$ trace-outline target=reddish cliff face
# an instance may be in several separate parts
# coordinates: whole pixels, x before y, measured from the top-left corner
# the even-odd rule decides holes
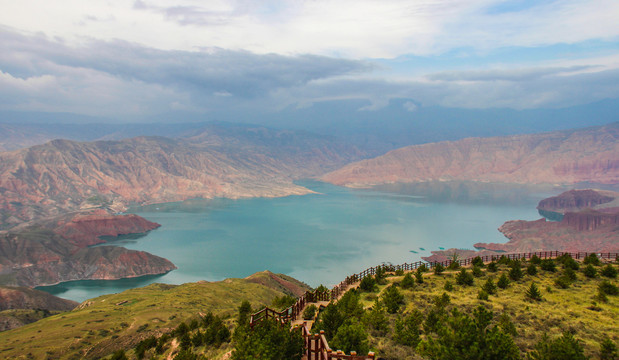
[[[542,134],[487,138],[473,138],[452,142],[444,142],[404,147],[373,159],[356,162],[323,176],[322,180],[339,185],[355,187],[365,187],[388,183],[409,183],[431,181],[465,180],[486,182],[571,184],[581,182],[593,182],[611,184],[619,183],[619,122],[611,125],[574,131],[557,132]]]
[[[619,212],[613,213],[602,212],[593,210],[585,210],[578,212],[569,212],[565,214],[561,223],[571,227],[579,231],[592,231],[600,228],[613,227],[619,225]],[[619,243],[619,238],[617,240]]]
[[[7,285],[34,286],[53,284],[64,281],[88,279],[116,279],[166,273],[176,268],[170,261],[148,253],[110,246],[100,247],[87,247],[93,244],[102,242],[99,236],[106,235],[113,236],[138,232],[145,232],[160,226],[136,215],[114,216],[99,212],[67,217],[62,220],[48,222],[49,227],[30,227],[0,235],[0,272],[2,283]]]
[[[115,237],[121,235],[143,233],[157,228],[161,225],[149,221],[135,214],[123,215],[110,215],[103,211],[99,211],[84,215],[78,215],[68,221],[62,220],[58,222],[58,226],[54,230],[55,233],[70,241],[79,247],[83,247],[106,242],[99,237],[104,236],[110,236]]]
[[[551,197],[540,201],[537,208],[541,210],[550,211],[561,213],[565,213],[571,211],[577,211],[588,208],[594,208],[600,205],[609,203],[619,197],[619,193],[589,189],[583,190],[571,190],[563,193],[557,196]]]

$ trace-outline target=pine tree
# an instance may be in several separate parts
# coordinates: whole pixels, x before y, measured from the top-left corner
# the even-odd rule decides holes
[[[508,287],[510,283],[510,282],[504,272],[499,278],[497,285],[499,288],[504,289]]]
[[[542,299],[542,295],[538,288],[537,287],[533,281],[530,286],[525,293],[526,297],[532,300],[541,301]]]

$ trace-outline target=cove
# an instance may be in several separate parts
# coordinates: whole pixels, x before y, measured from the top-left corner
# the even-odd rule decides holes
[[[169,259],[179,268],[165,275],[106,281],[75,281],[37,288],[64,298],[80,301],[156,282],[178,284],[202,280],[216,281],[231,277],[244,277],[263,270],[287,274],[313,286],[323,284],[330,287],[338,283],[348,275],[382,263],[398,264],[417,261],[440,248],[470,248],[476,242],[504,242],[508,240],[496,229],[506,221],[515,219],[532,220],[540,217],[535,208],[540,199],[559,193],[557,189],[522,186],[464,183],[385,186],[371,190],[355,190],[312,181],[298,182],[317,194],[276,198],[190,200],[183,202],[152,205],[130,210],[163,226],[141,237],[118,238],[106,244],[144,251]]]

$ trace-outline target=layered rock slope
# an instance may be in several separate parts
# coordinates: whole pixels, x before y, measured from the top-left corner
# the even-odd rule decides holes
[[[571,184],[581,182],[591,182],[607,184],[619,183],[619,122],[608,125],[577,130],[554,132],[541,134],[486,138],[471,138],[458,141],[451,141],[405,147],[376,158],[355,162],[322,177],[326,182],[353,187],[369,187],[374,185],[390,183],[410,183],[432,181],[462,180],[487,182]]]
[[[239,198],[244,197],[270,197],[309,193],[309,189],[293,184],[294,179],[325,173],[352,160],[359,159],[362,154],[354,148],[339,144],[333,139],[301,132],[283,131],[242,126],[212,127],[191,133],[180,140],[160,137],[141,137],[119,141],[80,142],[59,140],[17,151],[0,153],[0,219],[5,229],[19,223],[89,207],[105,207],[120,211],[131,203],[151,203],[175,201],[198,197],[208,198],[217,197]]]

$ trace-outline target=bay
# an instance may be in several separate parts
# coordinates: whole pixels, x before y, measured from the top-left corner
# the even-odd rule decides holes
[[[38,288],[61,297],[79,301],[155,282],[177,284],[202,280],[216,281],[231,277],[245,277],[259,271],[268,270],[289,275],[314,286],[322,284],[331,287],[349,275],[382,263],[398,264],[417,261],[440,248],[472,248],[476,242],[504,242],[508,240],[496,229],[506,221],[515,219],[532,220],[540,217],[535,208],[540,199],[561,192],[555,189],[506,185],[463,183],[384,186],[373,190],[354,190],[311,181],[299,182],[317,194],[274,198],[191,200],[183,202],[152,205],[130,211],[163,225],[142,237],[121,238],[110,241],[106,245],[145,251],[169,259],[179,268],[164,275],[106,281],[74,281]]]

